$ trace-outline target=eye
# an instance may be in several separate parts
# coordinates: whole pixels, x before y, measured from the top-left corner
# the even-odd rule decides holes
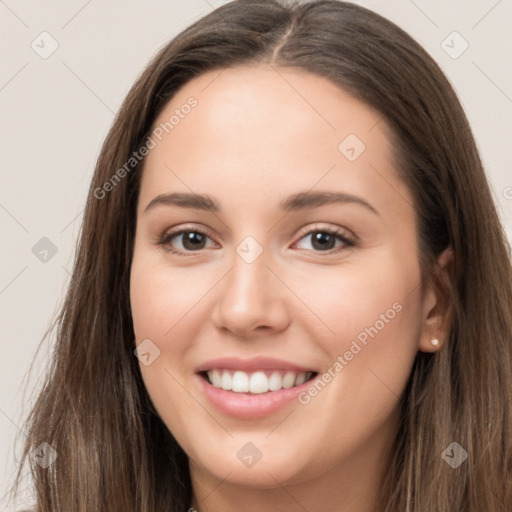
[[[307,247],[298,247],[302,249],[311,250],[318,252],[322,252],[330,254],[339,252],[342,250],[355,245],[355,241],[347,236],[345,231],[338,229],[329,228],[329,229],[319,226],[315,226],[300,234],[302,235],[300,240],[309,240],[311,248]],[[300,243],[299,240],[296,245]]]
[[[196,228],[191,229],[182,229],[164,233],[158,243],[166,248],[169,252],[187,256],[194,252],[208,248],[206,244],[208,240],[212,241],[214,247],[215,244],[204,230]],[[177,243],[178,245],[178,250],[173,246]],[[178,242],[173,242],[175,240]]]
[[[216,243],[211,238],[206,231],[196,227],[188,229],[179,229],[164,233],[157,243],[162,246],[171,253],[186,256],[190,256],[205,249],[215,247]],[[300,245],[301,241],[309,239],[311,247],[297,247],[300,249],[311,250],[315,252],[320,252],[330,254],[337,253],[346,248],[355,246],[355,241],[340,229],[326,228],[316,225],[312,228],[306,229],[301,232],[299,242],[293,245]],[[209,246],[207,242],[211,242]]]

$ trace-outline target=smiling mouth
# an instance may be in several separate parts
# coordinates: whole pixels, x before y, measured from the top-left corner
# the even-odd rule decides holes
[[[238,370],[220,369],[214,369],[200,372],[200,375],[213,386],[222,390],[237,393],[242,393],[261,394],[274,392],[283,389],[288,389],[299,386],[315,377],[318,373],[313,371],[302,372],[279,370],[263,370],[252,372],[246,372]]]

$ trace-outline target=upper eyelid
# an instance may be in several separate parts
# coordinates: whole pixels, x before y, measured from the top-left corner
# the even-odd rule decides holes
[[[306,226],[300,230],[296,235],[301,237],[305,236],[314,232],[332,232],[340,236],[340,231],[347,232],[346,238],[357,239],[353,232],[344,227],[338,226],[333,226],[323,225],[320,223],[313,224],[315,225]]]
[[[305,226],[298,231],[295,236],[303,236],[312,232],[319,231],[333,232],[342,231],[347,231],[351,237],[357,238],[352,231],[344,227],[324,225],[320,223],[317,223]],[[211,231],[207,228],[195,226],[188,226],[186,225],[182,227],[172,228],[166,229],[161,236],[176,235],[181,234],[184,232],[192,232],[197,231],[205,234],[214,240],[214,237],[210,235]]]
[[[346,228],[339,226],[330,226],[326,224],[316,223],[315,224],[303,227],[293,237],[298,239],[292,243],[294,245],[303,238],[315,232],[329,232],[339,237],[345,238],[345,239],[354,243],[359,239],[352,232]],[[216,244],[218,243],[213,236],[211,236],[209,229],[202,227],[185,225],[185,226],[165,231],[161,237],[161,240],[171,239],[186,232],[199,232],[205,235]],[[346,235],[340,232],[348,231]],[[191,253],[201,251],[187,251]]]

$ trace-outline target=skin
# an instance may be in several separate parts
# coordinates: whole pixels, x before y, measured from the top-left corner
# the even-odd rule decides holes
[[[389,464],[390,446],[397,429],[399,396],[403,393],[416,352],[440,350],[444,336],[445,313],[436,291],[421,279],[418,255],[416,217],[411,194],[392,167],[387,125],[379,113],[357,100],[326,79],[298,70],[261,64],[207,73],[186,84],[172,99],[154,125],[164,122],[193,95],[199,103],[146,157],[138,203],[136,236],[131,275],[131,304],[137,344],[149,337],[161,353],[149,366],[140,365],[144,383],[161,418],[189,456],[194,496],[191,505],[201,512],[246,510],[367,512],[379,510],[379,492]],[[266,355],[318,370],[321,377],[350,347],[353,340],[397,303],[403,307],[306,406],[295,400],[267,417],[245,421],[218,411],[204,395],[193,369],[208,360],[225,356],[251,357]],[[306,191],[335,191],[353,195],[369,203],[379,214],[357,203],[332,204],[295,212],[283,212],[279,205],[289,194]],[[149,203],[161,193],[190,192],[209,195],[222,209],[216,213],[171,205],[157,205],[144,212]],[[167,249],[188,250],[181,235],[161,246],[156,242],[172,227],[201,228],[209,234],[203,247],[187,256],[174,255]],[[322,231],[336,229],[357,243],[352,248],[338,241],[329,254],[314,245],[310,230]],[[367,148],[351,163],[337,148],[348,134],[356,134]],[[235,252],[246,236],[252,236],[264,250],[254,262],[248,263]],[[238,450],[249,441],[263,454],[257,464],[248,469],[237,457]],[[429,341],[435,336],[441,341],[437,347]]]

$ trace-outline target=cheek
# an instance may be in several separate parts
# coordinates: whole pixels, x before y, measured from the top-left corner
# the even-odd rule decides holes
[[[329,331],[316,338],[318,344],[323,346],[330,357],[320,375],[302,396],[301,403],[309,410],[308,415],[317,419],[317,424],[325,427],[324,435],[339,438],[341,447],[344,436],[363,438],[370,435],[391,414],[404,390],[415,357],[419,337],[421,304],[420,295],[420,272],[416,262],[383,255],[372,265],[358,265],[349,271],[311,278],[301,291],[304,296],[314,297],[315,302],[313,306],[324,324],[329,327]],[[316,333],[320,332],[316,321]],[[312,334],[314,330],[312,322],[310,328]],[[340,425],[333,430],[333,425]]]
[[[180,439],[180,443],[185,449],[192,450],[187,441],[188,437],[182,433],[190,431],[190,423],[186,414],[181,414],[180,411],[189,411],[195,406],[189,395],[183,388],[184,376],[181,372],[187,366],[182,363],[186,360],[194,334],[192,330],[198,323],[191,323],[187,315],[193,304],[197,302],[197,295],[204,294],[205,290],[194,286],[188,278],[185,283],[180,281],[180,273],[175,271],[171,273],[160,265],[156,264],[144,255],[138,257],[136,253],[132,264],[130,284],[130,295],[133,323],[137,345],[151,340],[152,346],[158,348],[151,350],[151,364],[139,363],[142,379],[151,400],[159,415],[167,426]]]
[[[134,331],[137,343],[141,343],[144,340],[149,339],[158,346],[160,352],[166,348],[161,344],[166,332],[172,328],[173,318],[172,312],[176,306],[173,302],[171,294],[165,293],[164,282],[153,279],[151,275],[147,275],[132,273],[131,296],[131,303]]]
[[[130,285],[130,296],[134,329],[137,340],[148,338],[163,341],[161,340],[173,338],[172,348],[179,348],[179,341],[172,335],[177,329],[178,324],[189,314],[196,314],[201,309],[196,307],[192,313],[193,306],[203,298],[208,289],[208,280],[207,273],[199,272],[190,272],[190,270],[165,267],[161,264],[153,264],[148,257],[147,261],[143,256],[139,258],[135,257],[132,265]]]
[[[181,326],[180,319],[187,315],[186,307],[190,307],[187,294],[193,293],[190,288],[182,285],[177,278],[176,273],[172,274],[160,264],[156,264],[150,256],[141,251],[135,254],[132,264],[130,282],[130,296],[132,317],[136,344],[146,343],[150,340],[156,355],[150,365],[140,364],[141,372],[151,396],[155,390],[159,394],[167,389],[171,383],[169,372],[175,372],[169,366],[169,361],[183,358],[183,353],[186,348],[185,337],[178,335]]]
[[[290,274],[284,277],[289,281],[294,283],[294,289],[315,316],[309,316],[309,330],[316,326],[317,334],[322,334],[322,342],[332,356],[338,355],[339,351],[348,348],[346,343],[358,338],[362,345],[370,346],[369,339],[394,339],[391,345],[396,346],[403,342],[411,344],[415,343],[420,317],[420,271],[416,262],[412,257],[409,262],[402,258],[395,258],[392,253],[382,253],[365,261],[351,262],[345,266],[319,268],[297,278]],[[403,335],[397,336],[400,331]]]

